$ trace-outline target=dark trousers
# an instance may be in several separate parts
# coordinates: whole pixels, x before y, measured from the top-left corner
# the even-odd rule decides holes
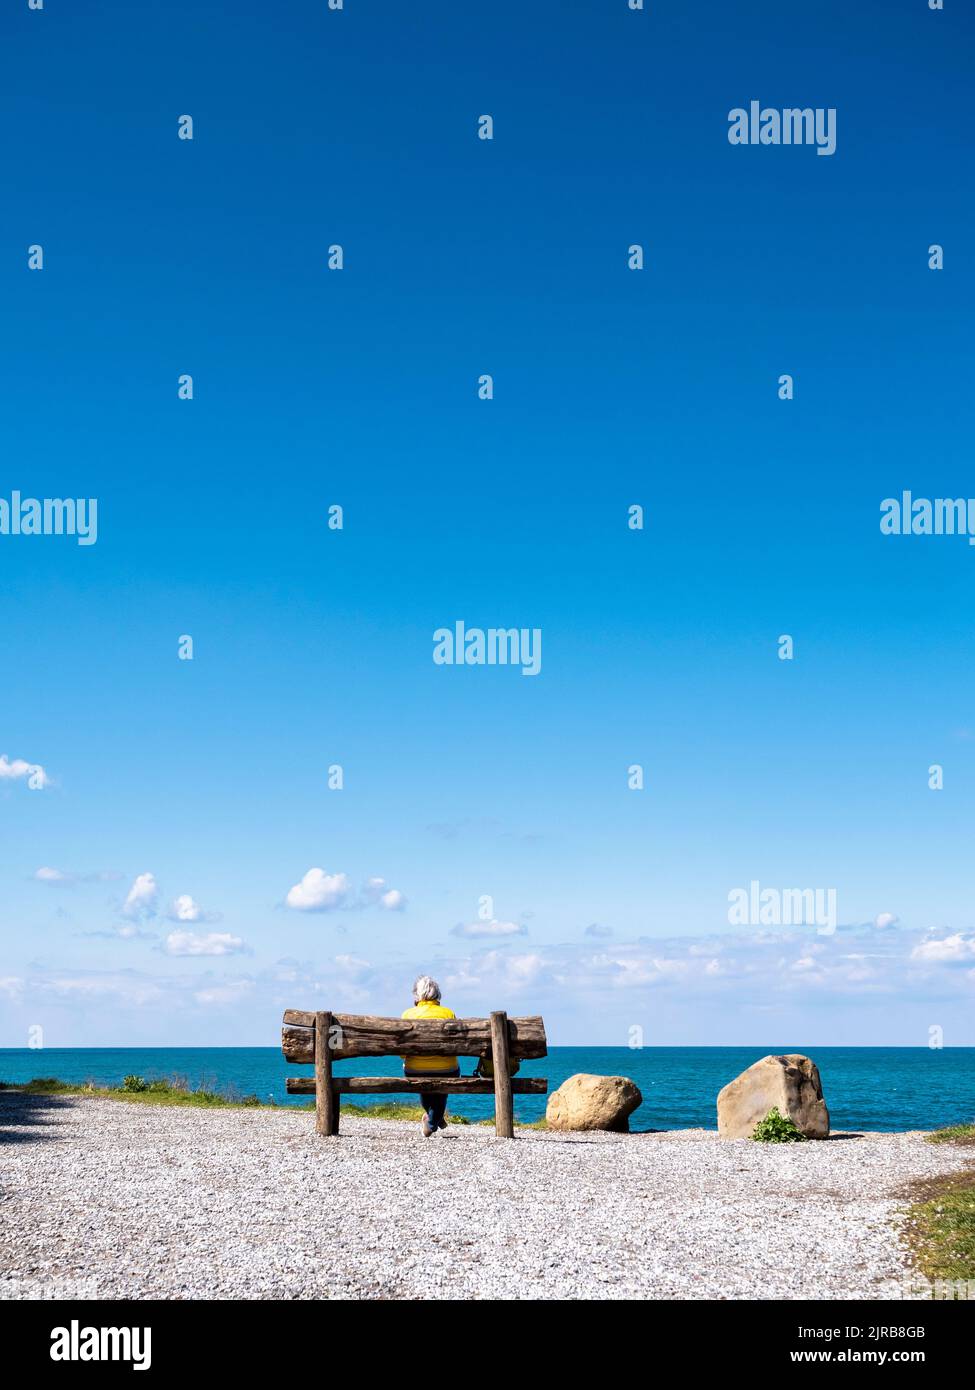
[[[444,1118],[448,1100],[448,1095],[444,1093],[434,1093],[420,1092],[420,1101],[422,1108],[426,1111],[432,1127],[439,1127]],[[448,1071],[434,1073],[430,1072],[411,1072],[404,1068],[404,1074],[408,1076],[421,1077],[425,1076],[452,1077],[459,1077],[461,1073],[459,1068]]]

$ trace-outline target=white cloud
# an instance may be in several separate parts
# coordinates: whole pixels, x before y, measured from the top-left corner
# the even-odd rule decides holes
[[[119,873],[112,871],[101,871],[89,873],[81,873],[63,870],[49,866],[42,866],[36,870],[32,876],[34,880],[51,884],[67,884],[113,882],[123,877]]]
[[[913,961],[910,949],[920,938],[904,931],[876,932],[872,925],[861,928],[854,953],[848,952],[852,936],[811,939],[801,930],[696,938],[646,938],[632,942],[547,945],[539,946],[533,955],[511,956],[512,941],[470,942],[488,948],[466,958],[433,963],[451,995],[465,995],[480,1002],[487,996],[504,999],[508,990],[531,998],[531,1012],[562,1009],[570,1000],[601,998],[611,1009],[613,996],[659,992],[697,1008],[729,997],[755,1008],[776,1000],[795,1003],[807,992],[822,997],[824,991],[839,1004],[842,999],[884,996],[918,998],[918,965],[936,955],[975,964],[975,938],[924,947]],[[956,985],[967,991],[971,984],[966,971],[956,976]]]
[[[481,989],[483,976],[476,972],[480,964],[468,960],[451,964],[449,973],[443,981],[447,992],[473,991]]]
[[[389,888],[385,879],[375,876],[368,879],[363,888],[361,896],[362,905],[377,904],[386,910],[395,911],[402,910],[406,905],[406,896],[399,890]]]
[[[542,956],[538,954],[524,954],[508,957],[506,961],[506,972],[509,979],[513,984],[523,984],[533,982],[545,967],[545,962]]]
[[[504,993],[550,985],[558,980],[552,969],[554,962],[541,952],[513,954],[497,948],[484,951],[474,959],[447,963],[446,985],[449,991],[476,990],[497,990],[500,998]]]
[[[862,966],[846,967],[845,974],[845,978],[849,983],[856,984],[861,984],[875,979],[875,972],[868,967]]]
[[[220,920],[222,914],[218,912],[206,911],[201,906],[190,894],[180,894],[170,904],[167,915],[171,921],[193,923],[200,922],[215,922]]]
[[[130,922],[104,930],[93,930],[80,933],[84,937],[114,940],[158,940],[158,933],[152,930],[147,930],[135,923]]]
[[[19,1001],[23,991],[24,985],[23,979],[13,976],[0,977],[0,993],[5,994],[10,1000],[15,1002]]]
[[[452,934],[458,936],[466,938],[501,938],[527,934],[527,929],[524,925],[509,921],[500,921],[493,919],[485,921],[479,921],[469,924],[459,924],[452,929]]]
[[[351,891],[351,882],[345,873],[330,875],[320,868],[314,867],[307,871],[299,883],[293,886],[287,893],[286,902],[289,907],[300,911],[317,912],[332,910],[345,904]]]
[[[223,956],[240,953],[246,949],[244,941],[228,933],[218,933],[212,932],[204,935],[186,930],[179,930],[170,933],[166,939],[165,948],[168,954],[175,956]]]
[[[647,956],[640,952],[629,954],[609,955],[603,954],[592,957],[592,965],[608,976],[609,983],[617,988],[627,988],[640,985],[657,985],[667,980],[685,976],[690,972],[702,970],[709,975],[715,973],[709,969],[710,961],[701,964],[678,958],[671,958],[655,954]]]
[[[896,914],[885,912],[879,914],[874,921],[874,926],[878,929],[882,930],[894,925],[900,920]]]
[[[243,1001],[254,989],[254,982],[247,979],[242,979],[205,988],[195,991],[194,998],[197,1003],[205,1006],[234,1004]]]
[[[21,759],[9,760],[7,755],[3,753],[0,757],[0,780],[18,780],[26,778],[31,789],[41,789],[50,786],[50,779],[44,768],[38,764],[33,764]]]
[[[161,1002],[166,998],[165,984],[133,972],[122,971],[117,973],[103,972],[71,976],[56,974],[38,982],[39,988],[62,999],[76,999],[85,1004],[111,999],[126,1007],[140,1007]]]
[[[356,980],[361,980],[371,974],[373,968],[370,962],[350,954],[340,954],[334,958],[334,964],[345,974]]]
[[[158,887],[153,874],[148,872],[137,876],[130,889],[122,909],[122,914],[132,920],[154,915],[158,893]]]
[[[915,946],[911,953],[911,959],[939,963],[967,962],[975,958],[975,936],[966,937],[959,932],[944,938],[925,941]]]
[[[203,1006],[227,1005],[257,999],[270,1016],[280,1016],[281,1007],[300,1007],[306,998],[312,1009],[326,987],[307,964],[294,963],[300,988],[280,983],[278,966],[253,976],[237,974],[221,975],[216,973],[224,964],[213,960],[211,973],[189,977],[185,971],[156,975],[133,969],[61,971],[39,968],[21,981],[12,976],[0,982],[0,1000],[7,993],[33,1001],[30,1009],[48,1007],[52,1002],[79,1017],[87,1017],[100,1032],[109,1011],[130,1014],[137,1029],[151,1013],[168,1033],[177,1014]],[[345,1002],[348,990],[339,990],[336,1003],[340,1006]]]
[[[423,969],[442,981],[446,1002],[460,1014],[481,1014],[495,1003],[515,1014],[542,1014],[550,1024],[572,1028],[574,1015],[637,1020],[655,1011],[672,1019],[740,1018],[742,1010],[777,1011],[779,1024],[810,1005],[838,1010],[880,1005],[894,1017],[899,1003],[914,1005],[928,998],[970,1010],[975,994],[975,934],[971,929],[934,941],[913,930],[876,931],[871,922],[841,937],[814,937],[804,930],[614,941],[578,940],[579,926],[570,927],[577,940],[543,945],[505,937],[452,941],[454,948],[428,959],[388,958],[374,964],[355,953],[317,961],[279,960],[273,967],[242,975],[240,955],[217,944],[217,954],[178,941],[182,931],[191,943],[209,940],[190,925],[174,924],[178,950],[172,955],[164,938],[153,960],[172,969],[155,976],[133,970],[49,972],[39,967],[27,972],[11,959],[0,985],[0,1007],[13,1010],[5,995],[20,996],[41,1010],[52,1000],[97,1024],[109,1010],[150,1013],[167,1029],[186,1014],[221,1014],[245,1003],[248,1017],[280,1017],[280,1009],[328,1007],[354,1013],[396,1013],[414,975]],[[119,956],[135,943],[116,942]]]

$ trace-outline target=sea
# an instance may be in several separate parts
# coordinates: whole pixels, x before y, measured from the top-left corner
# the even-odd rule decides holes
[[[549,1093],[576,1072],[628,1076],[640,1087],[644,1102],[631,1118],[631,1129],[639,1131],[716,1127],[716,1096],[722,1087],[759,1058],[771,1053],[798,1052],[811,1056],[819,1068],[833,1129],[893,1132],[975,1122],[975,1048],[804,1047],[794,1044],[745,1047],[553,1047],[546,1058],[522,1063],[520,1076],[547,1076]],[[179,1077],[192,1087],[215,1090],[237,1097],[255,1095],[263,1102],[285,1106],[307,1103],[307,1098],[286,1096],[285,1077],[314,1074],[312,1067],[287,1065],[279,1048],[170,1048],[0,1049],[0,1081],[14,1085],[39,1077],[118,1086],[126,1075],[136,1074],[148,1080]],[[336,1063],[337,1075],[399,1075],[401,1068],[396,1058],[365,1059]],[[475,1121],[493,1115],[492,1096],[451,1097],[450,1109]],[[545,1096],[515,1096],[516,1118],[528,1122],[543,1117]],[[411,1100],[406,1096],[354,1097],[361,1104]],[[472,1071],[475,1059],[460,1059],[464,1075]]]

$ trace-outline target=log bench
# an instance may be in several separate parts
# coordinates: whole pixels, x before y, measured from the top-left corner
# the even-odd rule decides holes
[[[339,1098],[343,1094],[427,1093],[457,1095],[494,1093],[496,1134],[503,1137],[514,1137],[513,1094],[545,1094],[547,1079],[511,1077],[510,1062],[547,1056],[546,1037],[542,1017],[509,1018],[505,1012],[493,1012],[489,1018],[443,1019],[409,1019],[285,1010],[282,1031],[282,1049],[287,1062],[315,1066],[315,1077],[287,1078],[285,1091],[292,1095],[316,1095],[316,1128],[318,1135],[331,1136],[339,1133]],[[333,1062],[347,1058],[387,1056],[474,1056],[492,1060],[494,1078],[472,1077],[401,1076],[334,1077]]]

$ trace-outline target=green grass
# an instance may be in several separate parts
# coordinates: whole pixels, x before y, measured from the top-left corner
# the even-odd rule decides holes
[[[54,1078],[35,1078],[28,1083],[15,1085],[0,1082],[0,1090],[15,1090],[34,1095],[80,1095],[114,1099],[130,1103],[170,1106],[188,1106],[206,1108],[255,1108],[263,1103],[255,1096],[241,1096],[231,1092],[221,1093],[204,1086],[192,1088],[181,1078],[144,1082],[139,1086],[98,1087],[93,1082],[67,1083]],[[142,1078],[127,1078],[128,1083]]]
[[[24,1084],[0,1082],[0,1090],[15,1090],[34,1095],[82,1095],[138,1104],[206,1108],[237,1108],[274,1107],[274,1100],[262,1101],[256,1095],[242,1096],[231,1090],[219,1092],[204,1084],[193,1089],[184,1077],[176,1077],[148,1082],[141,1077],[129,1076],[121,1086],[99,1087],[92,1082],[69,1083],[53,1078],[36,1078]],[[411,1103],[390,1101],[370,1104],[341,1103],[341,1114],[363,1118],[419,1122],[420,1112],[417,1100]],[[463,1115],[447,1113],[448,1123],[459,1126],[494,1125],[493,1118],[475,1121]],[[531,1124],[516,1123],[518,1128],[543,1129],[546,1123],[543,1119]],[[301,1110],[315,1110],[315,1101],[311,1100],[291,1108]]]
[[[919,1185],[926,1199],[915,1203],[908,1211],[908,1238],[917,1267],[930,1281],[975,1281],[975,1174],[969,1171]]]
[[[368,1105],[352,1103],[340,1103],[340,1114],[372,1119],[381,1119],[407,1121],[419,1121],[421,1114],[418,1101],[411,1104],[399,1102],[382,1102]],[[465,1126],[473,1123],[467,1116],[448,1113],[446,1118],[450,1124]]]
[[[912,1185],[909,1194],[916,1199],[908,1211],[907,1235],[916,1267],[933,1283],[940,1281],[975,1281],[975,1170],[970,1169],[952,1175],[920,1181]],[[969,1147],[975,1145],[975,1124],[960,1124],[942,1128],[926,1136],[929,1143]]]
[[[32,1094],[68,1094],[78,1092],[81,1088],[76,1085],[62,1082],[54,1078],[35,1078],[27,1083],[14,1083],[0,1082],[0,1090],[14,1090]]]
[[[968,1145],[975,1145],[975,1124],[961,1124],[940,1129],[935,1131],[927,1136],[928,1142],[936,1144],[953,1143]]]

